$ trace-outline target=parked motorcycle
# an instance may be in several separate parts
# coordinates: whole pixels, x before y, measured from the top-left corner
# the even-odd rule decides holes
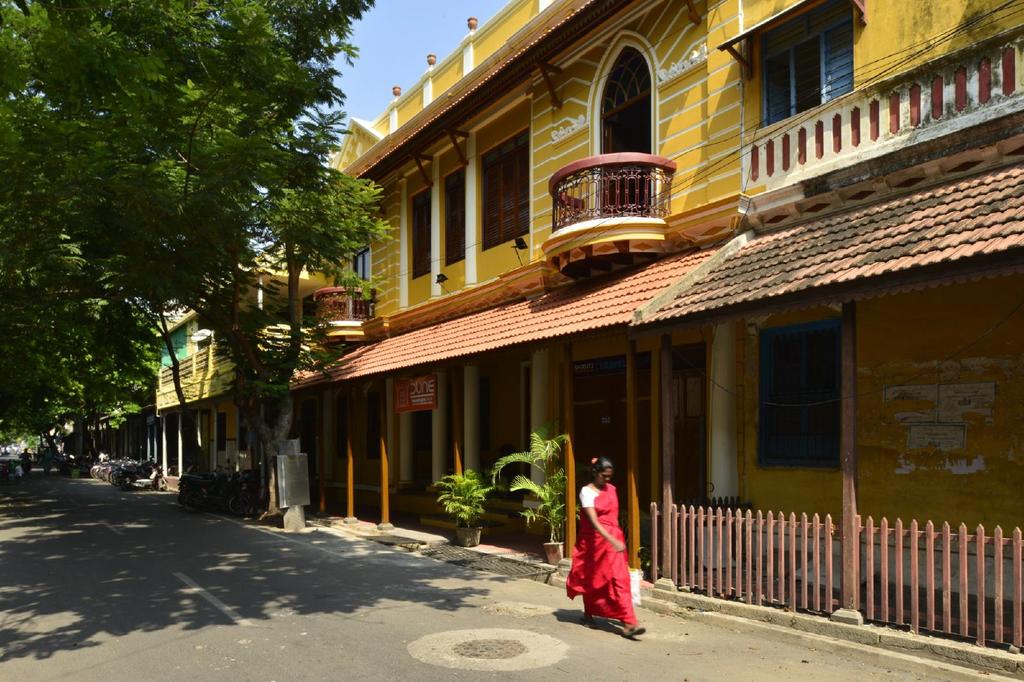
[[[124,469],[119,478],[119,487],[123,490],[166,490],[166,485],[161,467],[153,462],[143,462],[134,467]]]
[[[178,485],[178,501],[187,511],[225,511],[226,501],[222,493],[226,480],[226,476],[215,474],[204,474],[186,473],[179,478]]]
[[[255,473],[250,471],[229,473],[220,471],[212,474],[203,474],[187,473],[180,478],[178,483],[179,487],[178,502],[188,511],[220,511],[239,516],[255,516],[259,509],[259,490],[258,479]]]

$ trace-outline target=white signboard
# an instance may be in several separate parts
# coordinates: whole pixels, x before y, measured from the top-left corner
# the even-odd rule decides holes
[[[290,455],[279,454],[276,459],[277,465],[277,479],[279,502],[280,507],[302,506],[310,504],[308,465],[308,456],[304,453]]]

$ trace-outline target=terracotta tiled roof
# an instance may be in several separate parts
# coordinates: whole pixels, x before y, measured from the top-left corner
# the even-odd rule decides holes
[[[925,267],[964,261],[1018,249],[1024,264],[1024,165],[1019,165],[924,189],[844,213],[756,237],[727,258],[699,273],[692,285],[655,311],[646,311],[642,324],[717,311],[740,305],[806,293],[811,290],[859,283],[885,275],[923,271]]]
[[[371,344],[347,354],[338,366],[330,372],[330,380],[350,379],[482,353],[518,344],[534,342],[596,329],[628,324],[637,308],[647,303],[661,290],[697,266],[712,254],[712,249],[673,255],[646,266],[589,281],[562,287],[533,300],[518,301],[443,322]],[[308,385],[327,380],[322,374],[301,378],[297,385]]]

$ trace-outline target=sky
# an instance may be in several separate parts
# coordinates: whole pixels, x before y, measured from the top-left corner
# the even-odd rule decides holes
[[[400,85],[406,92],[427,69],[426,55],[435,52],[439,61],[456,48],[468,31],[466,19],[471,16],[477,17],[481,27],[509,0],[377,0],[375,7],[354,25],[352,41],[360,50],[353,67],[341,62],[338,66],[342,73],[338,84],[347,97],[343,109],[350,117],[372,120],[383,111],[392,98],[392,85]]]

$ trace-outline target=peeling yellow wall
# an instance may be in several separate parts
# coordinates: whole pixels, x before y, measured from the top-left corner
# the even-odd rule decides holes
[[[1019,303],[1024,277],[1012,277],[866,301],[859,304],[858,391],[859,402],[860,508],[862,515],[917,517],[919,521],[982,523],[989,528],[999,523],[1005,529],[1024,523],[1024,367],[1024,314],[1006,318]],[[886,385],[937,385],[948,394],[973,384],[972,390],[995,390],[991,409],[955,405],[956,398],[941,399],[938,416],[935,401],[884,401]],[[963,421],[965,447],[946,450],[931,447],[909,448],[907,424],[900,422],[911,412],[922,413],[917,418],[939,418],[954,424]]]
[[[1006,317],[1020,300],[1008,293],[1024,291],[1024,277],[1011,277],[866,300],[857,304],[859,513],[880,518],[958,523],[1012,528],[1024,522],[1024,367],[1024,316]],[[744,416],[740,434],[746,476],[741,478],[741,492],[757,509],[839,514],[841,507],[841,480],[839,470],[761,466],[757,459],[758,336],[748,325],[741,352]],[[937,413],[935,400],[885,400],[887,387],[910,385],[923,392],[937,383],[948,391],[983,390],[993,385],[995,399],[989,414],[986,408],[965,408],[960,414],[965,435],[963,448],[910,447],[910,420],[946,420],[941,434],[955,433],[959,419],[947,419],[958,411],[946,401],[943,413]],[[770,317],[762,327],[789,325],[838,316],[835,310],[823,309]]]

